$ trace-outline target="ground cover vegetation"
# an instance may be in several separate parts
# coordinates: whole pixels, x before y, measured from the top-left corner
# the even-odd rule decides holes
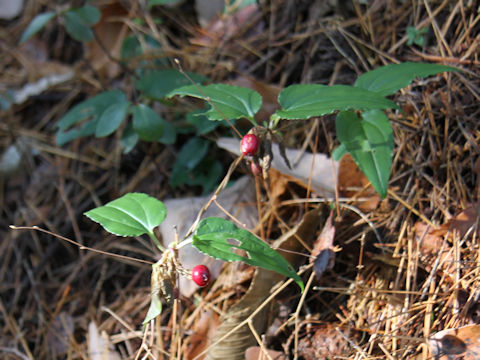
[[[8,358],[289,359],[348,358],[383,359],[474,359],[480,351],[478,319],[478,148],[480,15],[476,2],[231,1],[214,8],[214,2],[141,1],[66,1],[61,4],[46,0],[26,3],[17,15],[2,22],[3,70],[0,90],[2,155],[0,160],[2,259],[0,264],[2,333],[0,352]],[[168,208],[169,199],[200,199],[201,204],[192,220]],[[254,197],[246,202],[221,201],[222,194],[247,178],[253,179],[239,193],[254,189]],[[186,265],[184,250],[192,247],[209,256]],[[255,220],[248,226],[238,210],[250,206]],[[171,211],[176,231],[159,228]],[[327,185],[318,189],[316,182],[327,177]],[[197,285],[192,291],[180,278]],[[210,216],[211,207],[219,209],[220,215]],[[233,139],[235,148],[222,145]]]

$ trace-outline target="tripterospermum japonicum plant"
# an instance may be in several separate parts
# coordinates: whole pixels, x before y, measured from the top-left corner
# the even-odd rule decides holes
[[[208,286],[211,277],[208,267],[202,264],[196,266],[190,270],[183,267],[178,258],[178,249],[190,243],[203,253],[217,259],[228,261],[242,261],[253,266],[257,266],[274,271],[294,279],[303,291],[304,286],[302,281],[291,265],[276,251],[267,244],[248,231],[240,228],[225,219],[214,217],[204,219],[199,222],[193,235],[180,241],[173,241],[168,248],[164,248],[154,233],[154,229],[163,222],[166,216],[166,209],[163,203],[155,198],[142,193],[129,193],[119,198],[85,213],[86,216],[102,225],[105,230],[119,236],[135,236],[148,235],[152,241],[162,254],[161,258],[152,266],[151,287],[151,304],[144,322],[148,322],[160,314],[162,310],[162,303],[172,304],[177,295],[177,276],[185,276],[201,287]],[[239,255],[235,250],[243,250],[247,256]],[[230,244],[232,239],[236,240],[236,244]]]
[[[441,72],[459,70],[445,65],[414,63],[406,63],[385,66],[360,76],[353,86],[341,85],[326,86],[317,84],[293,85],[286,88],[280,93],[278,100],[281,107],[264,125],[257,124],[253,116],[261,108],[262,98],[255,90],[221,84],[183,86],[169,93],[166,97],[181,96],[191,96],[206,100],[211,106],[204,114],[211,121],[245,118],[252,122],[253,127],[240,141],[240,151],[250,164],[252,173],[267,175],[273,155],[271,149],[273,141],[282,141],[276,128],[280,120],[300,120],[337,112],[336,127],[340,145],[333,154],[337,159],[349,152],[382,198],[386,196],[394,145],[392,127],[383,109],[399,109],[399,105],[385,97],[410,84],[415,77],[432,75]],[[102,225],[107,231],[120,236],[138,236],[147,234],[162,253],[162,258],[152,267],[152,301],[144,323],[153,319],[161,313],[162,301],[171,304],[177,293],[176,286],[178,276],[187,276],[199,286],[207,286],[210,280],[210,272],[204,264],[197,265],[192,270],[184,269],[178,259],[178,249],[190,243],[200,251],[214,258],[226,261],[240,261],[277,272],[293,279],[303,291],[303,282],[291,265],[275,250],[251,233],[222,218],[207,218],[200,221],[191,237],[172,242],[166,250],[155,236],[153,229],[163,221],[166,215],[166,209],[162,202],[145,194],[130,193],[101,207],[88,211],[85,215]],[[281,153],[288,165],[288,160],[281,145]],[[236,250],[243,250],[247,255],[239,255]],[[232,239],[236,240],[235,244],[230,243]]]

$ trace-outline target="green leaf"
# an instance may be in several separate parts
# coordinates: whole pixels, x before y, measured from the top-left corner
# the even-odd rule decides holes
[[[229,125],[225,122],[219,121],[210,121],[204,114],[204,110],[195,110],[186,114],[186,122],[193,126],[196,130],[196,135],[204,135],[214,130],[219,126],[224,125]]]
[[[44,27],[45,27],[48,22],[56,15],[55,12],[46,12],[36,15],[35,17],[30,23],[26,29],[23,33],[19,42],[21,44],[25,43],[28,40],[34,35],[38,32]]]
[[[156,141],[162,137],[164,130],[164,121],[153,109],[148,106],[144,104],[140,104],[133,107],[133,126],[135,131],[139,136],[142,140],[149,141]]]
[[[417,30],[414,26],[408,26],[406,30],[408,39],[407,41],[407,45],[411,45],[415,44],[419,46],[424,46],[426,41],[426,35],[428,31],[428,28],[421,28]]]
[[[399,108],[394,102],[376,93],[356,87],[345,85],[338,85],[328,86],[317,84],[302,84],[300,85],[293,85],[286,88],[279,94],[278,100],[282,108],[272,115],[272,119],[304,119],[315,116],[320,116],[331,113],[338,110],[363,110],[376,109]]]
[[[160,296],[157,294],[152,294],[151,299],[151,301],[149,309],[143,322],[143,325],[145,325],[152,320],[161,314],[162,310],[162,304]]]
[[[180,1],[178,0],[148,0],[148,7],[151,7],[155,5],[159,5],[174,4]]]
[[[274,271],[286,276],[294,279],[303,291],[304,287],[303,282],[291,265],[278,252],[274,250],[267,244],[259,239],[247,230],[241,229],[225,219],[212,217],[201,221],[193,237],[193,244],[199,251],[215,258],[227,261],[242,261],[253,266],[258,266],[268,270]],[[240,255],[238,250],[242,250],[246,252],[247,256]]]
[[[359,167],[383,199],[387,194],[388,182],[392,160],[394,143],[392,128],[387,116],[381,110],[371,110],[363,113],[359,119],[354,112],[348,111],[340,112],[337,117],[336,124],[337,137],[351,155]]]
[[[165,70],[160,70],[148,73],[141,77],[136,85],[138,90],[142,91],[147,96],[154,99],[164,99],[168,93],[183,86],[190,84],[190,80],[178,70],[174,69],[167,69]],[[187,73],[188,75],[194,82],[200,84],[208,79],[204,76],[193,73]]]
[[[125,128],[122,134],[121,143],[122,151],[124,154],[128,154],[135,146],[138,142],[139,138],[138,134],[134,131],[132,123],[128,123],[128,124]]]
[[[85,6],[80,8],[70,10],[64,13],[66,31],[76,40],[84,42],[92,41],[94,38],[94,34],[91,28],[96,23],[100,20],[101,14],[99,10],[95,7],[90,5]]]
[[[59,146],[63,145],[77,138],[95,134],[98,121],[104,112],[111,106],[115,104],[122,104],[127,101],[124,93],[117,90],[100,93],[94,97],[80,103],[75,106],[69,111],[56,123],[55,127],[57,130],[56,141]],[[76,128],[71,129],[74,126],[79,126]]]
[[[70,10],[70,12],[74,12],[81,19],[82,23],[88,26],[92,26],[96,24],[100,21],[101,17],[101,13],[99,9],[97,7],[90,5],[85,5],[85,6],[75,9]]]
[[[381,95],[385,96],[393,94],[400,89],[406,87],[417,77],[425,77],[439,73],[449,71],[460,71],[459,69],[448,66],[436,64],[422,63],[407,62],[399,64],[392,64],[384,66],[368,72],[360,76],[356,81],[355,86],[372,91]]]
[[[130,58],[138,56],[142,54],[143,52],[141,46],[141,44],[136,35],[129,35],[127,36],[126,36],[122,44],[121,53],[121,59],[126,60]]]
[[[162,223],[166,215],[166,208],[164,204],[157,199],[142,193],[129,193],[121,197],[104,205],[88,211],[84,214],[92,220],[100,224],[103,228],[109,232],[119,236],[139,236],[145,234],[153,235],[153,229]]]
[[[130,102],[126,101],[122,103],[115,103],[106,108],[99,118],[98,121],[95,132],[95,137],[104,137],[109,135],[113,133],[120,126],[124,119],[127,113],[127,111],[130,105]]]
[[[336,161],[340,161],[343,156],[348,153],[348,151],[345,146],[344,144],[340,144],[337,148],[333,150],[332,154],[332,158]]]
[[[207,156],[202,160],[192,173],[192,176],[187,179],[187,185],[194,186],[198,185],[202,187],[202,194],[206,195],[213,191],[219,184],[224,174],[224,170],[221,162],[217,159]]]
[[[193,170],[189,171],[183,169],[180,175],[176,174],[176,179],[173,179],[177,182],[175,185],[184,184],[190,186],[202,186],[202,195],[207,195],[217,187],[224,174],[224,170],[221,162],[220,161],[209,156],[205,156]],[[182,182],[179,184],[178,181]]]
[[[192,171],[202,160],[208,152],[209,144],[207,140],[197,137],[193,137],[185,143],[176,158],[169,181],[169,184],[174,187],[187,183]]]
[[[170,145],[175,143],[177,134],[175,128],[172,124],[167,121],[163,121],[163,133],[162,135],[157,141],[163,144],[165,144]]]
[[[260,110],[262,103],[262,98],[260,94],[253,90],[247,88],[234,86],[223,84],[213,84],[205,86],[197,85],[184,86],[169,93],[166,97],[172,97],[176,95],[185,96],[190,96],[206,100],[216,105],[204,113],[211,120],[236,119],[245,118],[253,120],[254,115]]]
[[[233,15],[237,13],[242,9],[250,5],[255,5],[257,4],[257,0],[226,0],[225,3],[224,11],[224,15],[229,15],[229,16]]]
[[[78,41],[84,42],[88,42],[94,40],[94,35],[92,30],[88,26],[84,25],[78,15],[72,12],[67,12],[64,14],[65,22],[65,28],[68,33],[73,38]]]

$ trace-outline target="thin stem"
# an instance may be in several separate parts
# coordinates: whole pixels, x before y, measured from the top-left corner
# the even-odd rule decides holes
[[[157,247],[162,253],[165,251],[165,248],[163,247],[158,239],[153,232],[148,232],[148,234],[150,238]]]
[[[48,234],[57,238],[65,241],[77,246],[81,250],[86,250],[98,253],[109,256],[123,259],[133,261],[144,263],[152,265],[154,263],[149,261],[126,256],[108,252],[85,246],[75,241],[44,229],[37,226],[19,226],[9,225],[10,229],[15,230],[33,230],[42,232]]]

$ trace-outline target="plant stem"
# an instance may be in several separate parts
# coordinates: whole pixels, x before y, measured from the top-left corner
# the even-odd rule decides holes
[[[158,239],[153,232],[154,231],[149,231],[148,234],[151,239],[153,242],[162,253],[165,251],[165,248],[163,247]]]

